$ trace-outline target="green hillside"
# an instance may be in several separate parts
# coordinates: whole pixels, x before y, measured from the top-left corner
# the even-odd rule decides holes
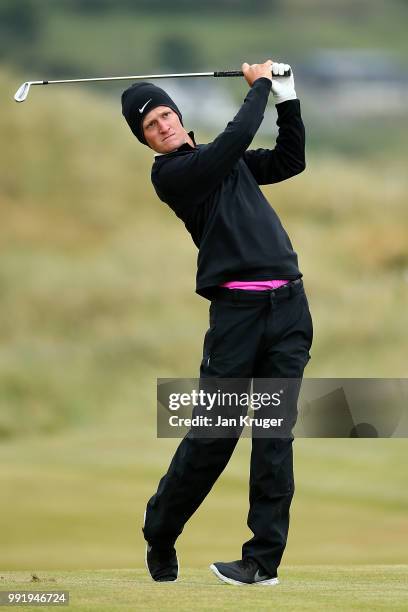
[[[408,48],[406,33],[407,4],[399,0],[367,0],[349,1],[257,0],[249,4],[243,0],[204,1],[198,5],[187,1],[179,2],[127,0],[55,1],[51,0],[4,0],[0,9],[0,51],[7,62],[39,71],[46,70],[53,74],[91,73],[146,74],[157,68],[208,70],[238,67],[244,61],[254,62],[273,55],[292,61],[306,59],[313,50],[321,48],[381,49],[393,52],[406,69]],[[38,78],[48,78],[43,74],[38,74]]]

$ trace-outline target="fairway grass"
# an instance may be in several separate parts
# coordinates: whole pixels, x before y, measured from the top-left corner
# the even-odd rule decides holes
[[[276,586],[233,586],[222,583],[208,569],[196,570],[183,569],[177,583],[154,583],[143,569],[54,572],[39,572],[38,579],[34,584],[30,572],[1,572],[0,590],[68,590],[70,595],[69,609],[77,611],[103,610],[108,611],[140,610],[189,612],[194,609],[198,612],[225,610],[245,611],[252,610],[315,610],[320,608],[327,610],[366,610],[372,612],[378,610],[407,610],[408,592],[407,565],[352,565],[348,566],[286,566],[280,572],[280,584]],[[23,607],[27,610],[38,610],[40,607]]]

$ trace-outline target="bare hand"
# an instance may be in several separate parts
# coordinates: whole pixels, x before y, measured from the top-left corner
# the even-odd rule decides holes
[[[256,64],[250,65],[247,63],[242,63],[242,69],[244,77],[249,85],[252,86],[254,82],[258,79],[263,77],[268,78],[272,81],[272,67],[273,61],[268,59],[265,63],[261,64]]]

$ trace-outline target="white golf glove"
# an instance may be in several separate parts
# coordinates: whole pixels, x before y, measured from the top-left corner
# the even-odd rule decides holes
[[[272,65],[272,91],[275,105],[288,100],[296,99],[297,97],[295,89],[293,69],[287,64],[274,62]],[[284,74],[285,70],[288,70],[291,69],[291,73],[290,77],[278,76]]]

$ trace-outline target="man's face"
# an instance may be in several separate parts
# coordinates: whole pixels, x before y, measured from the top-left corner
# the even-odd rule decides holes
[[[178,148],[189,139],[187,133],[181,123],[178,114],[168,107],[164,106],[158,106],[151,111],[144,117],[143,126],[144,136],[148,145],[158,153],[168,153]]]

